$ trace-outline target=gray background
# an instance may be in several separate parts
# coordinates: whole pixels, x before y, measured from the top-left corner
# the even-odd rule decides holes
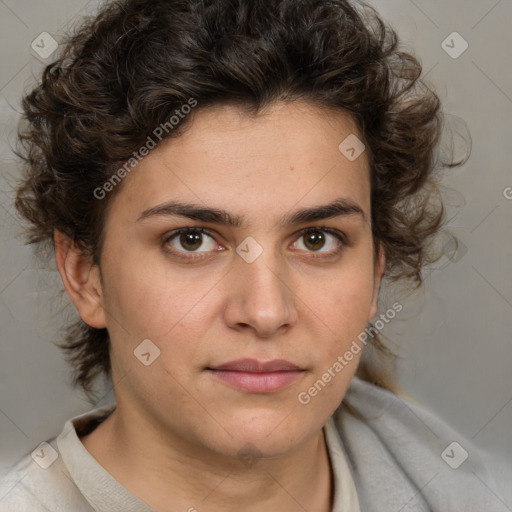
[[[458,254],[447,253],[426,279],[424,289],[415,295],[403,290],[382,290],[382,313],[395,300],[400,300],[405,308],[384,330],[393,349],[399,354],[398,381],[406,393],[432,410],[478,446],[512,460],[512,343],[512,244],[511,233],[512,193],[504,193],[512,184],[512,175],[509,162],[512,120],[512,32],[509,27],[512,16],[511,0],[423,0],[386,0],[373,3],[385,19],[397,29],[406,50],[414,52],[423,64],[423,73],[439,93],[451,125],[458,129],[466,123],[472,135],[472,156],[463,167],[449,173],[444,182],[451,231],[461,243]],[[29,247],[24,246],[13,210],[13,184],[16,178],[16,163],[10,147],[14,144],[20,97],[46,63],[31,48],[32,41],[44,30],[60,41],[65,29],[99,4],[99,0],[0,0],[0,44],[1,171],[0,210],[1,272],[0,281],[0,476],[21,456],[60,432],[66,419],[112,400],[112,392],[93,405],[69,386],[69,371],[59,350],[50,342],[58,337],[62,319],[74,314],[69,307],[61,312],[59,302],[51,299],[61,287],[56,268],[43,270]],[[457,59],[449,56],[440,44],[456,30],[470,45]]]

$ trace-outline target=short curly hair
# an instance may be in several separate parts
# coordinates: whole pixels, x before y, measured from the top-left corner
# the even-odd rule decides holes
[[[23,116],[18,132],[24,176],[18,186],[15,207],[28,222],[28,242],[54,250],[54,230],[64,232],[99,265],[104,224],[110,199],[120,190],[122,182],[102,201],[93,192],[104,185],[112,176],[174,112],[193,98],[198,103],[195,112],[210,105],[233,103],[254,114],[275,101],[305,100],[322,107],[350,113],[356,122],[369,157],[371,177],[371,214],[373,239],[382,245],[387,255],[385,277],[393,280],[404,278],[419,287],[423,265],[434,260],[428,249],[432,237],[440,230],[444,216],[442,202],[433,199],[437,193],[438,148],[444,120],[437,94],[420,76],[423,68],[417,58],[401,49],[397,33],[381,19],[375,9],[362,1],[328,0],[120,0],[106,3],[94,17],[88,18],[70,34],[59,58],[44,69],[41,82],[22,98]],[[92,328],[80,320],[67,327],[65,342],[61,344],[74,368],[73,384],[88,392],[99,373],[111,377],[108,330]],[[378,364],[370,368],[362,363],[358,371],[361,377],[383,386],[385,380]],[[168,129],[161,140],[177,136],[189,123],[186,117],[173,130]],[[377,336],[373,344],[386,350]]]

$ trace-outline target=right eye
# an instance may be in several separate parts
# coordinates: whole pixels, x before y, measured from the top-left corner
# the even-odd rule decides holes
[[[171,247],[170,252],[176,253],[180,253],[180,256],[188,253],[209,252],[223,249],[215,249],[215,247],[220,247],[206,230],[202,228],[183,228],[173,232],[165,238],[164,243],[166,247]],[[206,248],[203,250],[199,250],[202,246]]]

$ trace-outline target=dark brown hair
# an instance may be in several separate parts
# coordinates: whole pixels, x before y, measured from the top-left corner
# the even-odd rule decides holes
[[[325,108],[349,112],[356,121],[370,160],[372,223],[375,246],[382,242],[387,258],[386,277],[392,280],[406,278],[419,287],[422,267],[434,258],[427,250],[431,239],[441,227],[444,214],[441,202],[435,200],[439,142],[443,122],[438,95],[420,78],[422,67],[412,54],[402,50],[396,33],[368,4],[340,0],[126,0],[107,3],[95,18],[88,19],[69,36],[59,59],[45,67],[41,83],[23,97],[24,122],[20,124],[18,153],[24,160],[24,177],[17,190],[16,209],[28,222],[28,241],[53,249],[54,229],[66,234],[99,264],[103,229],[108,202],[122,186],[122,182],[101,201],[94,194],[147,140],[177,110],[193,98],[197,103],[196,111],[215,104],[234,103],[255,114],[274,101],[306,100]],[[58,345],[66,350],[74,369],[74,384],[89,392],[97,375],[110,376],[109,337],[106,329],[94,329],[80,321],[68,327],[65,344]],[[361,363],[358,375],[382,386],[387,385],[380,363]],[[162,138],[175,137],[188,123],[189,115]],[[377,335],[372,344],[385,351]]]

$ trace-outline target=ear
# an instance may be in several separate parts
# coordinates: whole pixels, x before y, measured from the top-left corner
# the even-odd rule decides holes
[[[374,282],[374,290],[368,319],[368,323],[376,314],[378,309],[378,298],[381,284],[384,273],[386,259],[383,245],[380,243],[379,245],[378,256],[375,263]]]
[[[81,251],[75,244],[70,237],[55,229],[54,234],[56,263],[67,294],[77,309],[83,321],[91,327],[100,328],[106,327],[103,305],[103,300],[99,267],[92,264],[92,258]]]

